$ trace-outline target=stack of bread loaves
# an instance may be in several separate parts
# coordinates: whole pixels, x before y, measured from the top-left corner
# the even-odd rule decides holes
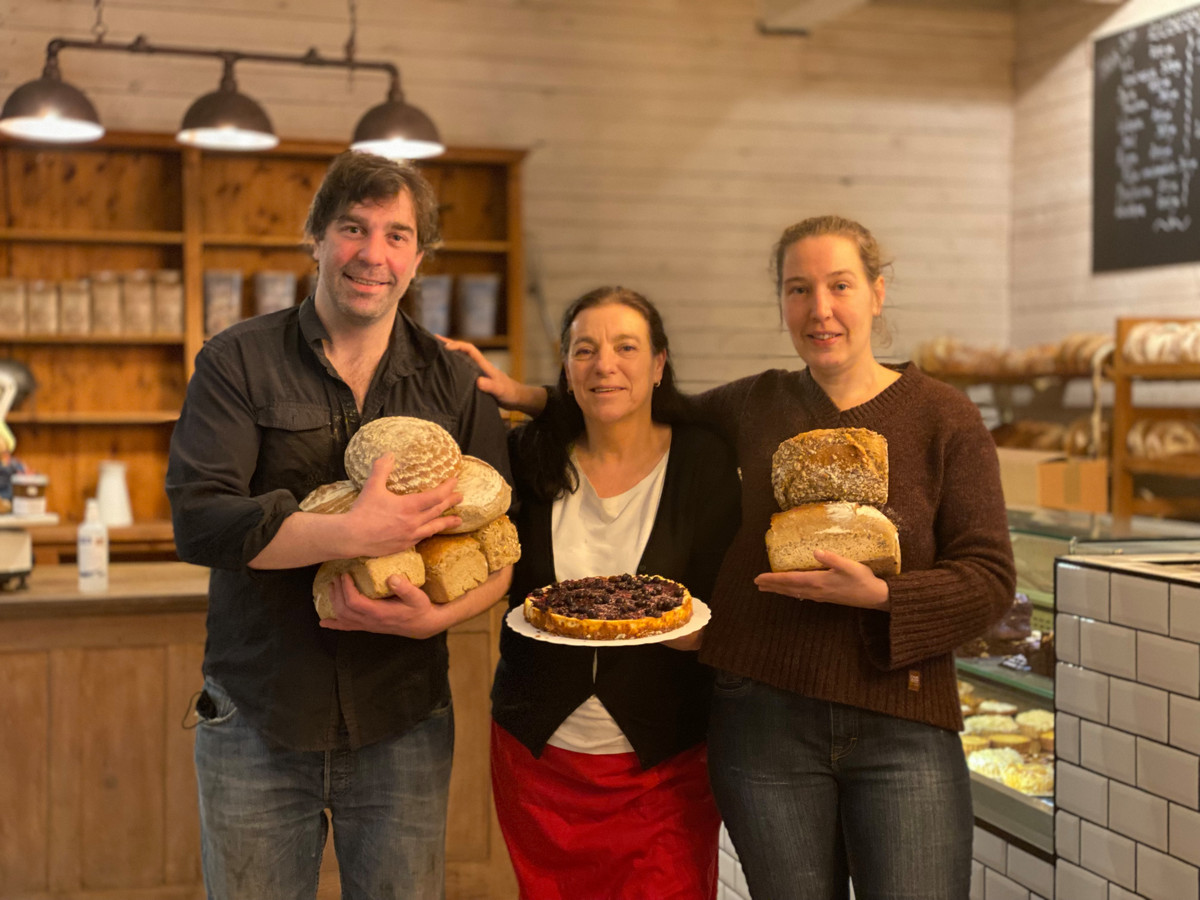
[[[511,499],[511,487],[491,465],[475,457],[462,455],[452,436],[438,425],[425,419],[397,416],[377,419],[363,426],[350,440],[344,457],[349,480],[321,486],[306,496],[299,506],[303,511],[331,514],[349,511],[379,456],[391,452],[395,462],[386,482],[389,490],[400,495],[434,488],[450,477],[457,477],[457,489],[464,499],[446,514],[461,517],[461,525],[418,543],[415,548],[384,557],[331,560],[319,567],[313,587],[315,605],[320,618],[333,618],[330,590],[333,581],[348,571],[363,594],[377,599],[391,595],[387,577],[398,574],[424,590],[433,602],[446,603],[483,583],[491,573],[518,561],[521,552],[515,527],[505,514]]]
[[[807,431],[781,443],[772,459],[772,484],[781,512],[774,515],[766,539],[769,561],[774,572],[811,570],[825,568],[814,556],[813,550],[825,550],[864,563],[880,576],[900,572],[900,548],[896,527],[877,507],[886,504],[888,493],[888,456],[886,439],[878,433],[863,428],[838,428]]]

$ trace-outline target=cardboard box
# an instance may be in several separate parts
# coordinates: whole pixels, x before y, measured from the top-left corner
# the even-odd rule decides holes
[[[1058,451],[1045,451],[1005,448],[998,448],[1002,484],[1006,505],[1011,508],[1047,508],[1102,513],[1108,511],[1108,463],[1106,459],[1098,460],[1066,456]]]
[[[1107,459],[1090,459],[1079,457],[1070,457],[1059,460],[1044,462],[1038,468],[1038,502],[1042,507],[1083,512],[1106,513],[1109,507],[1109,472]]]

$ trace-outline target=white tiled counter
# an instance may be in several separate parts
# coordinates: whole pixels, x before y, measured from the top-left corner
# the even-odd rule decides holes
[[[1158,555],[1148,556],[1078,556],[1062,559],[1056,565],[1057,645],[1056,702],[1057,788],[1055,883],[1057,900],[1200,900],[1200,555]]]

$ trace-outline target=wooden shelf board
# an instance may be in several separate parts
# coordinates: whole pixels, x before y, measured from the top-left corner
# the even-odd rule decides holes
[[[183,231],[119,231],[63,229],[0,228],[0,239],[17,242],[48,243],[123,244],[138,245],[182,245],[184,240]]]
[[[508,253],[512,247],[508,241],[498,240],[450,240],[444,242],[438,249],[438,253],[466,253],[470,252],[479,253]]]
[[[1190,454],[1155,459],[1133,458],[1126,458],[1125,463],[1126,470],[1134,474],[1164,475],[1169,476],[1193,478],[1200,478],[1200,455]]]
[[[1114,374],[1118,376],[1141,380],[1159,380],[1163,381],[1200,379],[1200,364],[1192,363],[1164,364],[1133,364],[1122,361],[1118,363],[1114,370]]]
[[[278,235],[211,234],[202,236],[202,242],[205,247],[220,248],[236,248],[240,247],[294,250],[307,253],[309,249],[303,240],[294,236]],[[501,254],[509,252],[511,248],[510,242],[501,240],[451,240],[445,242],[437,248],[439,253],[490,253]]]
[[[127,412],[111,411],[61,412],[55,411],[37,412],[11,411],[6,418],[10,424],[88,426],[152,425],[173,423],[179,418],[179,411],[133,411]]]
[[[243,247],[288,249],[307,252],[303,239],[294,235],[215,234],[206,234],[201,237],[202,244],[207,247],[215,247],[230,248]]]
[[[56,345],[183,345],[184,338],[183,334],[167,335],[112,335],[72,334],[10,334],[0,333],[0,343]]]

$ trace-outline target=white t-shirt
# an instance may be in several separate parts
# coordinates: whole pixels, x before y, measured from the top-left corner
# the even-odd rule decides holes
[[[669,450],[645,477],[630,489],[614,497],[600,498],[579,466],[572,451],[571,460],[579,474],[579,486],[576,491],[558,499],[552,504],[551,525],[556,579],[560,581],[598,575],[635,574],[654,523],[662,492]],[[631,752],[633,748],[618,725],[594,693],[565,720],[548,740],[550,745],[571,751],[592,754]],[[593,658],[593,678],[596,670],[596,654]]]

